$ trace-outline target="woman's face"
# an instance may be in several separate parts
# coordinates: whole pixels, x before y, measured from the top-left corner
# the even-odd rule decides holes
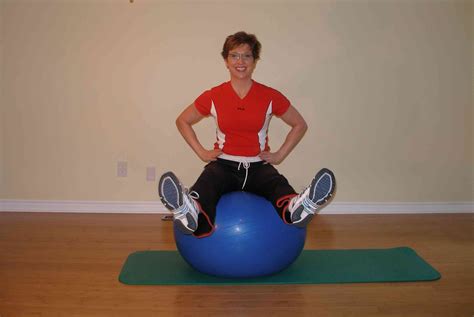
[[[243,44],[229,51],[228,57],[225,59],[226,66],[229,70],[231,77],[239,80],[248,79],[252,79],[252,74],[256,66],[256,62],[253,57],[251,47],[247,44]]]

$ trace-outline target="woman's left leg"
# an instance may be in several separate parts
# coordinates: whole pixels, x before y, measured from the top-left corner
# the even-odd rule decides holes
[[[288,180],[282,175],[270,164],[263,164],[250,170],[248,186],[244,190],[255,193],[264,197],[272,203],[278,214],[285,223],[301,227],[305,227],[311,220],[314,215],[332,200],[336,187],[336,181],[333,173],[328,169],[324,168],[319,171],[312,180],[309,186],[298,195],[288,182]]]
[[[287,211],[290,200],[297,195],[297,194],[286,178],[281,174],[277,170],[273,165],[265,163],[254,168],[252,166],[249,170],[248,180],[244,190],[251,192],[264,197],[271,202],[279,216],[280,216],[285,223],[291,223],[290,215]]]

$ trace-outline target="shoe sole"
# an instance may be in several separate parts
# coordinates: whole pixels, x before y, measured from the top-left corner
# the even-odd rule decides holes
[[[165,207],[171,211],[176,209],[183,204],[182,186],[179,180],[173,172],[165,172],[160,178],[158,186],[158,191],[161,202],[165,205]],[[171,182],[173,186],[167,186],[166,182]]]
[[[182,191],[183,187],[179,180],[173,172],[165,172],[160,178],[158,185],[158,191],[160,199],[164,206],[171,211],[176,209],[183,204],[183,196]],[[192,234],[197,228],[191,229],[186,226],[179,220],[173,218],[173,222],[177,229],[184,234]],[[198,227],[196,222],[189,213],[186,217],[189,225],[190,223],[192,227]],[[164,182],[170,182],[172,186],[166,186]]]
[[[336,188],[336,181],[333,172],[326,168],[323,168],[316,174],[312,181],[309,196],[311,200],[319,206],[325,205],[332,197],[334,192]],[[323,177],[327,177],[327,180],[322,180]]]
[[[336,183],[334,173],[327,168],[323,168],[316,174],[311,183],[309,196],[313,197],[312,201],[316,203],[319,206],[326,204],[332,197],[336,187]],[[298,222],[301,218],[301,215],[305,208],[301,206],[292,215],[291,220],[294,225],[298,227],[305,227],[313,219],[314,215],[309,214],[302,220]],[[327,184],[323,184],[323,189],[318,190],[318,181],[326,175],[329,176],[329,181]],[[316,199],[315,198],[318,194],[323,197]],[[324,194],[319,193],[323,192]]]

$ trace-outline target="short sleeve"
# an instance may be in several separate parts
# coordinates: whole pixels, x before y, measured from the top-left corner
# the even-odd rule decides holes
[[[211,95],[211,90],[206,90],[208,91],[203,92],[194,102],[196,108],[202,115],[206,116],[210,115],[211,109],[212,100]]]
[[[272,100],[272,112],[277,116],[281,116],[288,110],[290,106],[290,102],[283,94],[276,90],[274,90],[274,92]]]

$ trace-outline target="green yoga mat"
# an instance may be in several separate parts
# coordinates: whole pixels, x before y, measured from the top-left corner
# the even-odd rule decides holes
[[[248,279],[234,279],[214,277],[197,272],[184,261],[177,251],[141,251],[130,254],[123,267],[118,280],[124,284],[137,285],[225,285],[248,284],[308,284],[341,283],[397,282],[422,281],[437,280],[442,276],[410,248],[406,247],[387,249],[322,250],[305,250],[291,266],[275,275]]]

